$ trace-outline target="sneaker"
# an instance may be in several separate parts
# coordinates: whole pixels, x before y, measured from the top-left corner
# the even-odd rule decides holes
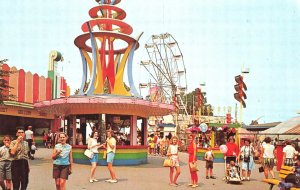
[[[216,177],[212,176],[209,177],[212,179],[216,179]]]
[[[209,176],[206,176],[206,179],[209,179]]]
[[[188,183],[188,186],[192,186],[194,185],[190,183],[189,185]]]
[[[105,180],[105,182],[111,182],[112,180],[113,179],[109,179]]]
[[[194,188],[198,187],[198,186],[194,184],[193,186],[192,184],[192,188]]]
[[[108,182],[113,183],[117,183],[118,182],[115,178],[115,180],[112,179]]]
[[[93,179],[90,179],[89,182],[92,183],[94,182]]]
[[[100,180],[94,179],[93,180],[94,182],[98,182]]]
[[[247,181],[250,181],[250,177],[247,177]]]
[[[170,186],[178,187],[177,186],[179,185],[175,183],[171,183]]]

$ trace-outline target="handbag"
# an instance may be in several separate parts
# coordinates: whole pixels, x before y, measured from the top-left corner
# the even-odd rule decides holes
[[[166,167],[172,167],[172,160],[170,158],[166,158],[164,161],[163,166]]]
[[[84,155],[91,159],[92,158],[94,154],[90,149],[87,149],[84,151]]]
[[[189,165],[192,172],[194,172],[198,171],[197,162],[192,163],[194,162],[190,162]]]
[[[37,147],[35,145],[31,145],[31,150],[37,150]]]
[[[264,170],[263,166],[260,166],[259,169],[259,173],[265,172],[264,171]]]
[[[243,161],[247,163],[250,162],[250,157],[248,156],[244,156],[243,159]]]

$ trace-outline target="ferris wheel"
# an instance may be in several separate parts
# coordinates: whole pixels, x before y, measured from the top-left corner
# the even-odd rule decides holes
[[[177,42],[172,35],[168,33],[163,33],[165,34],[152,35],[148,41],[145,45],[145,48],[148,55],[148,60],[141,61],[141,65],[146,69],[150,76],[149,83],[148,81],[147,85],[150,89],[149,100],[156,101],[164,103],[176,103],[180,107],[186,111],[186,107],[183,102],[181,98],[180,94],[186,94],[187,89],[186,70],[184,62],[182,53]]]

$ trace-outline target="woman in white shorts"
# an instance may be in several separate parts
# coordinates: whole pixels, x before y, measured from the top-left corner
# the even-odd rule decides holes
[[[178,138],[177,136],[173,136],[170,141],[170,144],[168,148],[167,155],[168,157],[169,155],[172,161],[172,166],[170,168],[170,175],[169,173],[170,179],[170,184],[168,185],[174,186],[178,186],[177,182],[178,176],[179,176],[181,172],[180,169],[178,153]],[[174,168],[176,168],[176,172],[174,177]]]

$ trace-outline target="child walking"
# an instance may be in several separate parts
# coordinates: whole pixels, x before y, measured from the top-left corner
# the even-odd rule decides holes
[[[34,156],[36,152],[37,148],[35,144],[35,142],[32,142],[31,150],[29,151],[31,151],[31,155],[34,160]]]
[[[2,189],[3,190],[10,190],[11,188],[11,181],[12,177],[11,172],[11,161],[12,159],[9,152],[9,148],[11,141],[11,137],[7,135],[6,134],[3,138],[3,144],[5,144],[1,147],[0,148],[0,185]]]
[[[210,179],[215,179],[215,177],[213,175],[213,163],[214,155],[213,151],[212,151],[210,146],[208,144],[207,150],[205,154],[206,166],[206,179],[212,178]],[[209,178],[208,173],[210,173],[210,177]]]

